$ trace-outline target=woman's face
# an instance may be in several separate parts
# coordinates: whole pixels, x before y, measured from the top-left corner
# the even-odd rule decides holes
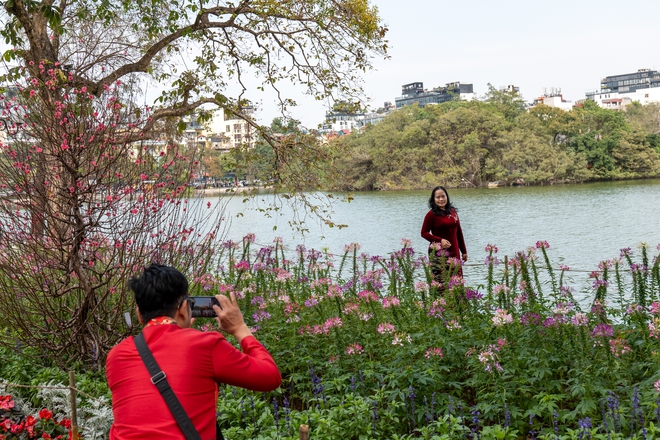
[[[434,201],[437,206],[442,209],[445,209],[447,202],[447,196],[445,192],[441,189],[437,189],[434,195]]]

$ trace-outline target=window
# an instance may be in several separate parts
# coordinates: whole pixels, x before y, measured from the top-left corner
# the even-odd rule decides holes
[[[230,125],[226,125],[226,132],[230,132],[231,130],[231,129]]]
[[[234,124],[234,126],[233,127],[235,132],[239,132],[240,134],[241,130],[241,124]]]

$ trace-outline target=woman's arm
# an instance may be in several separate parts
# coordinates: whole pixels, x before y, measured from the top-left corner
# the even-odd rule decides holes
[[[426,215],[424,219],[421,231],[421,236],[428,241],[432,243],[435,242],[441,242],[441,238],[434,235],[430,232],[433,228],[434,222],[434,215],[432,211],[429,211]]]
[[[461,256],[463,260],[463,261],[467,261],[468,256],[465,243],[463,234],[462,229],[460,223],[460,219],[457,226],[457,233],[458,245],[461,252]]]

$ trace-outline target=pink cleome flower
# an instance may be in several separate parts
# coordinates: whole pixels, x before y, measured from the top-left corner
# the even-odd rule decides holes
[[[430,348],[426,351],[425,356],[425,357],[429,359],[433,356],[436,356],[442,358],[443,356],[442,349],[439,347],[435,348]]]
[[[346,352],[348,355],[361,354],[363,353],[363,347],[356,343],[352,343],[347,347]]]
[[[377,329],[378,333],[382,334],[393,333],[396,331],[394,326],[392,324],[388,323],[383,323],[379,324]]]

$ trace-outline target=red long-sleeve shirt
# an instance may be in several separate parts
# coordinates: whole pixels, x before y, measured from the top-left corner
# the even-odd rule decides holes
[[[439,242],[443,239],[447,240],[452,244],[449,248],[444,250],[449,253],[449,257],[459,257],[463,254],[467,254],[467,252],[459,219],[457,213],[452,209],[450,215],[444,216],[434,214],[430,209],[424,219],[421,232],[421,236],[431,243]],[[458,252],[460,249],[460,255]]]
[[[216,440],[216,406],[218,395],[218,382],[264,392],[276,389],[281,384],[281,375],[273,359],[266,349],[251,335],[241,341],[242,352],[233,347],[219,332],[204,332],[194,329],[184,329],[175,324],[146,326],[143,331],[147,343],[161,369],[166,373],[169,383],[203,440]],[[184,437],[158,389],[151,383],[149,374],[135,346],[132,336],[121,342],[110,351],[106,364],[106,375],[112,395],[114,422],[110,432],[110,440],[141,439],[183,439]]]

